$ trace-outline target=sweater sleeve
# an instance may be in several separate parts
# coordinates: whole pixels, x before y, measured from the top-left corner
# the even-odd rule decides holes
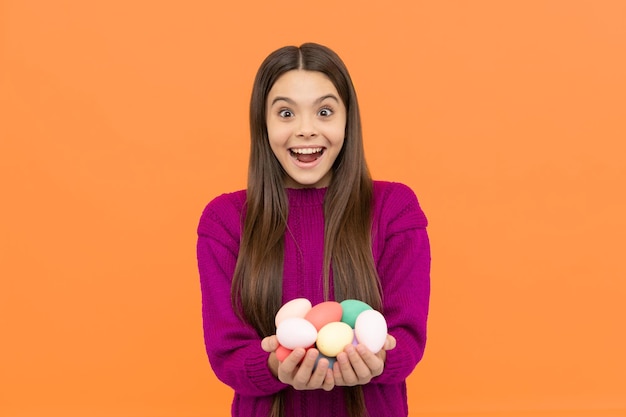
[[[430,287],[430,248],[428,236],[426,231],[427,221],[412,190],[401,184],[394,185],[384,198],[379,230],[381,245],[377,265],[383,293],[383,312],[388,323],[389,333],[397,339],[396,348],[387,352],[384,372],[371,382],[383,384],[402,382],[408,377],[422,357],[425,349]]]
[[[205,346],[212,369],[220,380],[234,389],[237,393],[247,396],[263,396],[272,395],[286,386],[271,374],[267,364],[268,354],[262,350],[260,337],[252,327],[238,318],[231,305],[231,283],[238,255],[240,235],[241,201],[237,202],[233,194],[216,198],[204,210],[198,227],[197,258],[201,284],[203,325]]]

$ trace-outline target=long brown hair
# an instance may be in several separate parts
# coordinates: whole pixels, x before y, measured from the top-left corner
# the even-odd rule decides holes
[[[359,108],[354,87],[347,69],[338,55],[325,46],[307,42],[299,47],[289,46],[278,49],[269,55],[260,66],[253,85],[250,107],[251,144],[248,177],[246,211],[239,253],[234,275],[231,294],[233,307],[240,317],[252,325],[262,338],[275,333],[274,317],[281,305],[284,250],[284,237],[287,222],[288,204],[284,181],[285,172],[269,146],[266,121],[266,101],[270,90],[278,78],[289,70],[320,71],[332,81],[346,108],[347,114],[344,144],[333,166],[333,175],[325,196],[324,207],[325,224],[324,235],[324,297],[329,300],[330,268],[333,273],[334,299],[339,301],[349,298],[363,300],[380,311],[382,306],[380,285],[371,250],[371,215],[372,181],[365,161]],[[346,388],[346,398],[349,414],[353,417],[361,417],[367,414],[361,387]],[[282,395],[277,394],[271,416],[283,416]]]

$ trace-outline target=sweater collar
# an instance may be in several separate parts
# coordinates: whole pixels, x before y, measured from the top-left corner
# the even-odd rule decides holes
[[[327,188],[286,188],[286,190],[289,201],[290,206],[307,206],[323,204]]]

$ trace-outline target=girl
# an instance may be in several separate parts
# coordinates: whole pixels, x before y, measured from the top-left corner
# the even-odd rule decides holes
[[[199,223],[197,252],[201,283],[205,345],[211,365],[218,378],[234,389],[232,416],[328,416],[373,417],[406,416],[408,412],[405,380],[424,354],[429,296],[430,252],[425,217],[412,190],[401,184],[371,180],[364,157],[360,117],[355,90],[345,65],[334,52],[323,46],[310,43],[297,47],[284,47],[270,54],[261,65],[254,82],[250,108],[251,146],[247,190],[219,196],[207,205]],[[283,303],[298,297],[308,298],[314,305],[326,300],[360,299],[383,313],[390,329],[383,350],[375,355],[362,345],[347,345],[331,369],[326,359],[317,360],[317,350],[296,349],[281,363],[276,359],[275,314]]]

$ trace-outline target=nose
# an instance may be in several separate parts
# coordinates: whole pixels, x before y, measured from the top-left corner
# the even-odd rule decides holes
[[[317,132],[314,121],[309,117],[301,117],[300,122],[298,126],[297,133],[296,132],[297,137],[305,139],[313,138],[317,136]]]

